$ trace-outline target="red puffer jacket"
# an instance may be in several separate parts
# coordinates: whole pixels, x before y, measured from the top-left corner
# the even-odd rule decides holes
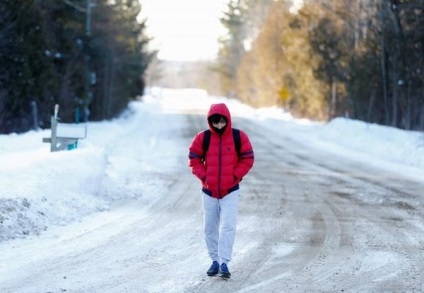
[[[193,174],[201,180],[204,192],[214,198],[222,198],[229,193],[239,188],[239,183],[252,167],[254,162],[254,156],[252,146],[247,135],[240,130],[241,147],[240,152],[240,157],[238,157],[233,138],[232,131],[231,115],[226,105],[222,103],[211,105],[207,117],[217,114],[224,115],[227,119],[227,124],[224,133],[221,135],[215,131],[211,124],[208,125],[211,132],[210,144],[205,158],[203,158],[203,147],[202,147],[204,132],[199,132],[194,138],[189,148],[189,164]]]

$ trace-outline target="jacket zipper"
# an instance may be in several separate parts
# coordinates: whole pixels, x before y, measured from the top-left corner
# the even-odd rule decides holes
[[[222,136],[219,136],[219,161],[218,178],[218,196],[220,199],[222,198],[221,193],[221,177],[222,159]]]

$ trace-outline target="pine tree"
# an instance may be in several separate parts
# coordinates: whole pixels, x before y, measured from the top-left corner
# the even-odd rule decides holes
[[[5,133],[26,131],[33,127],[31,105],[37,105],[39,116],[39,127],[49,128],[50,118],[54,104],[60,104],[60,117],[62,121],[71,122],[78,120],[77,114],[82,113],[80,119],[100,120],[116,116],[126,107],[129,101],[142,93],[144,88],[143,76],[151,59],[152,53],[146,50],[148,41],[144,34],[145,24],[136,21],[141,8],[140,4],[137,0],[115,1],[98,0],[89,14],[86,4],[91,2],[84,0],[63,1],[49,0],[25,0],[19,1],[5,0],[0,3],[1,17],[0,22],[0,106],[0,132]],[[90,116],[84,116],[84,110],[90,110]]]

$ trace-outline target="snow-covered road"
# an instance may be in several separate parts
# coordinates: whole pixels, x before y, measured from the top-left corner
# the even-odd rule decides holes
[[[201,206],[198,181],[191,175],[187,166],[187,148],[193,135],[205,127],[205,113],[195,105],[182,107],[177,104],[156,112],[143,112],[143,116],[131,120],[131,124],[117,135],[112,135],[112,130],[104,129],[103,136],[108,138],[105,153],[105,176],[109,179],[103,181],[102,193],[133,192],[131,196],[109,195],[115,199],[108,210],[92,214],[65,226],[54,226],[39,234],[0,243],[0,292],[229,292],[424,292],[422,278],[424,271],[424,181],[415,173],[410,174],[370,162],[363,158],[350,158],[317,146],[305,140],[305,136],[292,136],[293,132],[278,131],[255,120],[234,116],[235,127],[245,130],[249,134],[255,149],[255,165],[250,174],[243,179],[234,257],[230,265],[232,278],[226,282],[217,277],[207,277],[205,273],[210,264],[203,240]],[[150,187],[137,189],[141,180]],[[155,123],[151,128],[146,122]]]

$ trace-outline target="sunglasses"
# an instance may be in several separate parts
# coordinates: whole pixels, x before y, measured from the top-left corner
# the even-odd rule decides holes
[[[224,124],[226,124],[227,123],[224,117],[222,116],[218,116],[216,117],[212,117],[211,121],[213,125]]]

